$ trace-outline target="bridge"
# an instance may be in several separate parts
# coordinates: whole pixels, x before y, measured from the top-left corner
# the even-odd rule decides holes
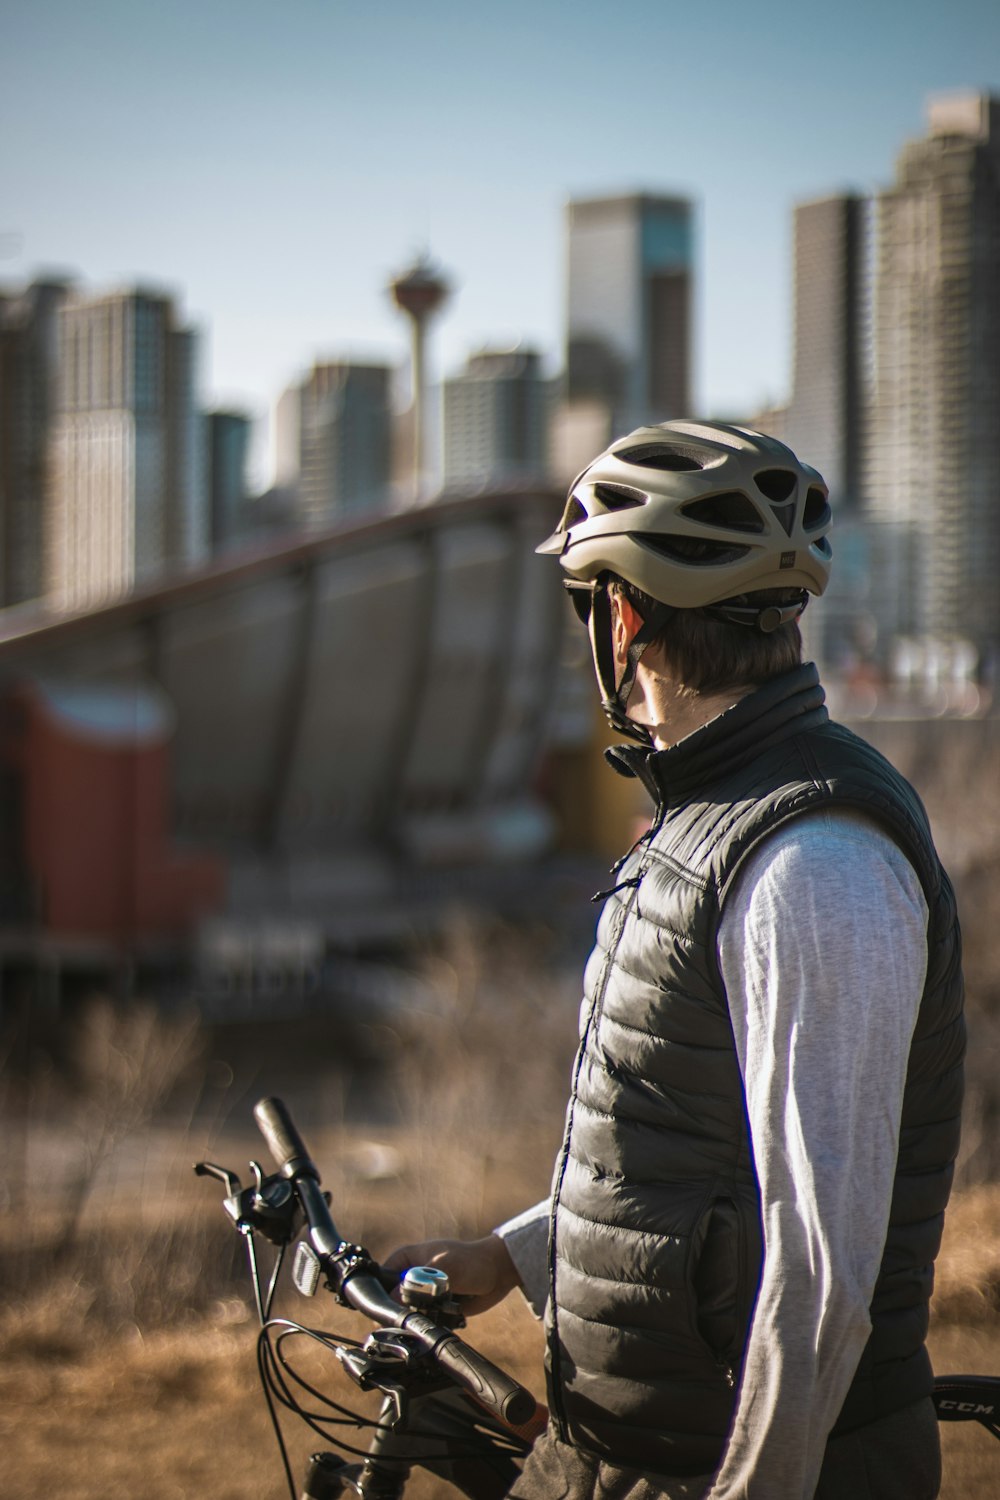
[[[200,941],[223,948],[273,932],[318,951],[378,931],[432,892],[474,885],[484,872],[538,853],[551,841],[551,817],[533,784],[551,720],[566,613],[555,569],[533,552],[558,515],[559,497],[539,490],[482,494],[271,544],[85,614],[66,618],[8,610],[0,625],[0,702],[3,706],[1,811],[8,837],[0,871],[0,953],[29,955],[140,954]]]

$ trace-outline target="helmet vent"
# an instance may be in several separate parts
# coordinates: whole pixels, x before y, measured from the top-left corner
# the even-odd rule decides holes
[[[796,487],[797,479],[795,473],[781,469],[768,469],[755,475],[756,486],[769,501],[779,503],[790,499]]]
[[[810,487],[807,493],[803,515],[803,527],[807,530],[812,530],[829,524],[832,517],[831,509],[826,495],[819,489],[815,487]]]
[[[751,548],[723,542],[717,542],[695,537],[669,534],[661,535],[640,534],[633,537],[634,541],[672,561],[694,566],[721,566],[740,560],[750,552]]]
[[[581,502],[573,495],[569,496],[557,531],[569,531],[572,526],[589,519],[588,514]]]
[[[765,531],[764,523],[756,507],[747,496],[739,492],[728,492],[699,499],[681,507],[681,514],[702,524],[730,530],[758,533]]]
[[[617,451],[614,456],[628,463],[651,469],[684,472],[698,471],[717,460],[718,455],[707,450],[700,450],[659,443],[653,443]]]
[[[647,497],[644,492],[624,486],[600,482],[593,486],[594,497],[608,510],[619,510],[641,506],[647,502]]]

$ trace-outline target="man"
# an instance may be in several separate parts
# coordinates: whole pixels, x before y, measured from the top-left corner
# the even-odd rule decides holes
[[[481,1240],[404,1247],[390,1263],[434,1262],[481,1308],[520,1283],[534,1304],[547,1303],[550,1424],[511,1495],[732,1500],[932,1500],[939,1490],[940,1459],[925,1338],[932,1273],[957,1148],[964,1038],[959,938],[953,897],[915,792],[871,747],[829,720],[814,667],[801,665],[797,615],[828,582],[830,509],[823,480],[774,439],[719,423],[669,422],[615,441],[573,484],[559,528],[541,550],[558,555],[579,614],[588,625],[606,716],[638,745],[609,752],[616,769],[643,780],[656,809],[651,829],[617,867],[586,973],[580,1047],[551,1201]],[[538,1287],[543,1235],[547,1245],[547,1289]]]

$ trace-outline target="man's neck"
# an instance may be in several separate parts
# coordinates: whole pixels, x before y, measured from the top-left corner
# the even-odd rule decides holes
[[[650,729],[656,749],[667,749],[689,736],[754,690],[751,685],[710,694],[702,694],[677,682],[668,674],[652,670],[640,662],[634,687],[629,700],[629,717]]]

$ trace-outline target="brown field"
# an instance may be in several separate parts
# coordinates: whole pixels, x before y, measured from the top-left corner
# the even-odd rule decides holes
[[[254,1330],[239,1239],[220,1210],[217,1185],[193,1179],[189,1164],[204,1155],[240,1170],[262,1147],[250,1123],[250,1105],[261,1093],[286,1092],[322,1167],[341,1231],[379,1253],[424,1234],[481,1232],[546,1192],[575,1036],[578,971],[562,977],[547,960],[544,938],[502,933],[486,938],[458,929],[445,953],[424,962],[425,996],[402,1016],[348,1032],[329,1021],[211,1034],[184,1018],[169,1021],[142,1007],[121,1013],[101,1004],[82,1013],[75,1032],[11,1036],[2,1106],[5,1146],[0,1243],[0,1428],[5,1500],[30,1500],[51,1491],[64,1500],[195,1500],[278,1500],[287,1493],[257,1381]],[[1000,1373],[1000,1191],[990,1125],[997,1111],[991,1020],[996,978],[991,969],[981,1033],[990,1045],[973,1060],[972,1114],[960,1189],[950,1211],[934,1309],[932,1352],[939,1372]],[[982,1500],[1000,1493],[1000,1444],[977,1426],[944,1426],[946,1500]],[[538,1326],[517,1297],[473,1324],[474,1341],[541,1394],[541,1340]],[[275,1311],[351,1332],[350,1315],[290,1292]],[[424,1475],[411,1492],[422,1500],[455,1493]],[[294,1440],[295,1469],[320,1440],[300,1433]]]
[[[220,1500],[280,1500],[287,1493],[256,1377],[253,1321],[236,1279],[228,1280],[220,1251],[233,1238],[223,1217],[186,1195],[184,1232],[166,1227],[142,1237],[110,1218],[85,1257],[90,1274],[121,1278],[102,1305],[88,1277],[69,1270],[54,1286],[9,1309],[0,1333],[0,1426],[7,1500],[30,1500],[51,1489],[67,1500],[117,1500],[140,1495],[146,1500],[190,1500],[202,1493]],[[931,1342],[936,1368],[943,1373],[1000,1373],[1000,1189],[981,1189],[959,1196],[950,1215]],[[517,1297],[474,1322],[474,1341],[541,1396],[541,1331]],[[977,1426],[944,1426],[945,1500],[985,1500],[998,1492],[1000,1444]],[[164,1252],[176,1261],[190,1256],[186,1297],[175,1282],[173,1294],[189,1305],[170,1319],[162,1302],[144,1332],[141,1313],[109,1329],[109,1306],[142,1285],[154,1303],[148,1271],[158,1264],[169,1281]],[[392,1240],[393,1199],[399,1184],[366,1187],[364,1213],[375,1249]],[[346,1332],[358,1331],[358,1320],[334,1308],[326,1315],[291,1292],[282,1310]],[[411,1490],[421,1500],[442,1500],[455,1491],[423,1474]],[[318,1441],[300,1433],[292,1444],[296,1475]],[[329,1380],[345,1385],[342,1372],[326,1369]],[[116,1244],[116,1229],[133,1242]]]
[[[154,1500],[190,1500],[202,1493],[224,1500],[281,1500],[287,1495],[254,1373],[252,1343],[248,1330],[228,1331],[207,1324],[202,1328],[169,1332],[76,1355],[46,1351],[2,1361],[0,1429],[4,1445],[4,1492],[9,1500],[32,1500],[51,1489],[67,1500],[117,1500],[138,1495]],[[1000,1447],[981,1427],[944,1426],[944,1500],[991,1500],[996,1495]],[[530,1317],[514,1306],[486,1315],[474,1330],[478,1342],[527,1383],[538,1387],[539,1335]],[[1000,1368],[1000,1334],[958,1326],[937,1329],[932,1345],[939,1370],[994,1371]],[[412,1493],[421,1500],[444,1500],[455,1491],[424,1474],[412,1484]],[[300,1463],[317,1443],[299,1441],[293,1446]]]
[[[0,1336],[0,1436],[5,1454],[3,1493],[7,1500],[29,1500],[50,1489],[70,1500],[142,1496],[149,1500],[210,1495],[217,1500],[280,1500],[287,1492],[255,1370],[255,1323],[237,1280],[205,1306],[143,1333],[139,1320],[111,1332],[95,1325],[88,1307],[92,1295],[68,1278],[59,1289],[11,1313]],[[487,1313],[474,1330],[477,1342],[539,1392],[541,1344],[537,1325],[522,1304]],[[346,1333],[363,1334],[361,1320],[334,1307],[305,1303],[292,1291],[276,1311]],[[198,1222],[191,1234],[172,1234],[172,1254],[194,1256],[209,1234],[224,1244],[234,1236],[220,1213],[209,1215],[188,1203],[188,1210]],[[371,1411],[371,1401],[356,1394],[332,1359],[326,1359],[317,1376],[351,1405]],[[300,1477],[308,1454],[324,1444],[286,1422],[296,1477]],[[424,1476],[411,1487],[414,1495],[454,1494],[450,1488]],[[122,1269],[131,1256],[111,1253],[111,1263]]]

